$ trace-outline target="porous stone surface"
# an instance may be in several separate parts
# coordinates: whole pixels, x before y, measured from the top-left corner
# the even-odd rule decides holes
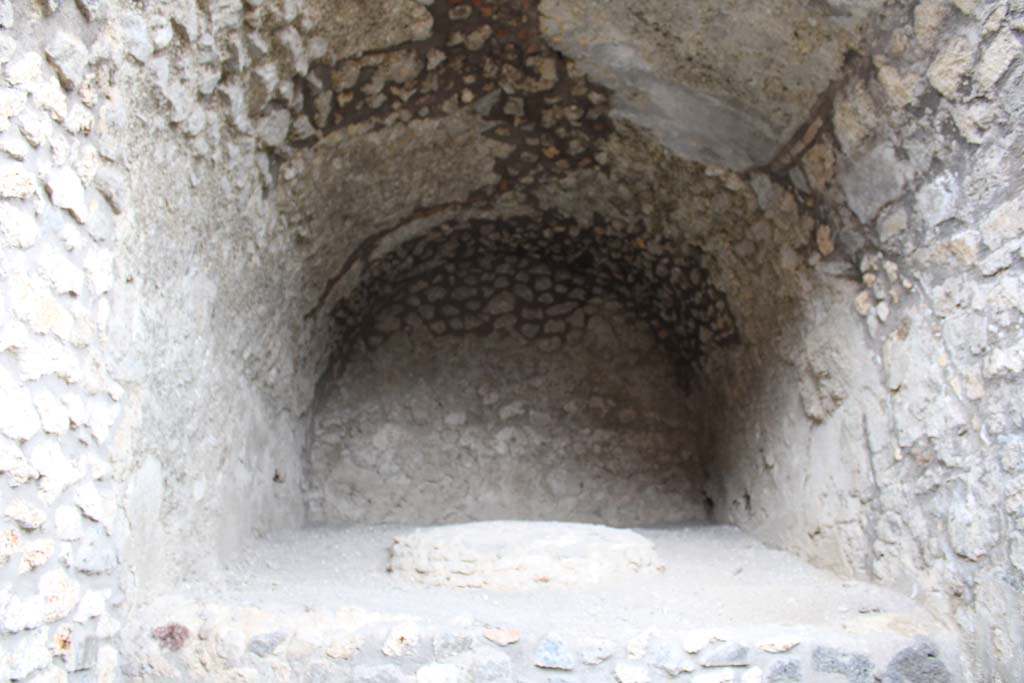
[[[626,573],[598,583],[567,585],[551,582],[523,592],[410,582],[386,570],[391,538],[434,532],[450,537],[449,528],[363,527],[325,527],[278,534],[247,544],[223,574],[145,603],[126,627],[123,652],[128,680],[218,680],[247,675],[290,679],[392,681],[507,681],[556,677],[632,681],[655,680],[780,681],[823,680],[865,667],[880,675],[960,680],[955,637],[922,609],[890,589],[838,578],[760,544],[736,529],[717,526],[647,529],[627,533],[655,543],[666,563],[663,573]],[[768,642],[788,644],[785,653],[757,646]],[[695,587],[693,576],[710,577]]]
[[[515,500],[523,514],[630,524],[700,517],[737,524],[761,539],[849,578],[870,579],[909,594],[957,627],[967,680],[1014,681],[1024,669],[1024,9],[1017,0],[656,2],[654,0],[0,0],[0,679],[116,681],[128,668],[121,630],[136,606],[187,581],[215,572],[251,536],[308,522],[412,519],[422,504],[424,521],[506,517]],[[811,654],[696,674],[700,681],[858,676],[858,650],[816,640]],[[262,658],[238,628],[190,640],[231,662],[229,677],[271,677],[281,644]],[[924,651],[872,660],[872,677],[938,676]],[[359,663],[356,679],[399,681],[416,675],[387,660]],[[428,310],[415,287],[435,277],[452,314]],[[544,277],[582,283],[540,310]],[[502,266],[522,289],[487,283],[480,276]],[[371,369],[423,367],[375,384]],[[483,475],[488,462],[518,483],[503,487]],[[514,307],[507,318],[485,318],[473,306]],[[310,664],[310,680],[331,678],[330,662]],[[199,621],[153,620],[198,634]],[[159,642],[178,643],[185,631],[171,627]],[[563,467],[538,475],[567,449]],[[451,357],[453,371],[441,381],[441,359]]]
[[[493,521],[425,528],[396,537],[390,551],[388,570],[401,578],[429,585],[498,590],[523,590],[545,585],[585,586],[632,574],[647,575],[663,570],[652,542],[635,532],[596,525],[547,522]]]

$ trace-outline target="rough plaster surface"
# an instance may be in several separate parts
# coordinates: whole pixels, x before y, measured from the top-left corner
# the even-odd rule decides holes
[[[905,677],[937,683],[961,680],[954,639],[932,616],[905,596],[877,585],[842,579],[761,544],[733,528],[707,526],[637,530],[633,533],[654,544],[665,571],[652,574],[630,574],[589,586],[548,585],[527,592],[423,586],[385,571],[393,538],[415,532],[406,526],[360,526],[343,529],[314,528],[251,542],[223,574],[143,607],[124,638],[127,679],[214,680],[223,675],[278,676],[301,680],[331,680],[336,678],[405,680],[442,676],[446,679],[510,680],[517,676],[618,679],[620,674],[640,678],[709,681],[761,680],[866,680]]]
[[[141,6],[123,1],[0,2],[0,506],[0,673],[13,680],[118,679],[122,622],[149,596],[210,570],[251,534],[298,524],[320,482],[309,479],[310,428],[331,389],[345,387],[343,352],[354,340],[347,311],[375,312],[360,286],[381,280],[374,267],[449,222],[531,223],[554,234],[560,226],[628,241],[655,272],[662,256],[687,266],[668,278],[667,300],[686,307],[630,306],[659,340],[666,365],[685,359],[686,424],[702,423],[700,458],[713,515],[845,575],[870,578],[910,594],[957,626],[968,680],[1017,680],[1023,668],[1024,505],[1022,305],[1023,8],[1012,0],[716,4],[547,0],[543,3],[351,3],[332,15],[333,3],[172,1]],[[696,105],[707,126],[682,130],[664,115]],[[586,242],[593,263],[621,262],[604,238]],[[808,661],[830,675],[851,658],[826,651]],[[895,676],[928,654],[916,650],[886,664]],[[624,292],[647,270],[632,268],[608,279]],[[757,172],[724,171],[768,159]],[[551,27],[554,14],[568,18],[564,34]],[[618,49],[598,51],[587,31]],[[626,667],[619,679],[641,680],[643,673]],[[642,74],[631,97],[625,75]]]
[[[853,12],[836,9],[835,3],[776,0],[755,5],[742,1],[681,3],[640,0],[613,3],[575,0],[543,0],[540,5],[545,35],[592,77],[615,92],[613,113],[651,131],[660,142],[684,158],[737,169],[766,164],[807,117],[816,100],[840,74],[845,52],[858,42],[859,29],[881,5],[878,1],[857,3]]]
[[[354,356],[342,381],[320,408],[312,432],[310,490],[311,517],[315,521],[428,523],[511,518],[598,522],[625,525],[678,522],[706,517],[697,419],[685,411],[686,397],[675,383],[670,362],[652,353],[655,341],[636,323],[592,303],[576,322],[564,323],[573,341],[558,349],[520,337],[514,330],[500,330],[488,337],[435,336],[421,324],[410,324],[373,353]]]
[[[648,539],[632,531],[597,525],[550,522],[495,521],[441,526],[415,530],[396,537],[390,551],[387,571],[404,579],[429,585],[494,590],[528,590],[548,585],[587,586],[633,574],[650,575],[664,569],[658,561],[654,544]]]

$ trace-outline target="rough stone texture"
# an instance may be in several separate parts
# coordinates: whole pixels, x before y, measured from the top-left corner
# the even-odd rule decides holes
[[[354,298],[372,302],[369,315],[355,302],[338,311],[344,345],[337,361],[342,380],[326,392],[315,419],[310,450],[310,513],[313,520],[339,522],[444,522],[502,518],[557,519],[631,525],[675,522],[706,517],[696,415],[685,416],[686,397],[672,378],[690,376],[699,349],[689,345],[698,338],[684,325],[721,316],[713,292],[673,293],[668,282],[658,282],[654,269],[668,277],[683,270],[662,259],[649,275],[611,276],[633,266],[612,261],[585,269],[569,267],[586,251],[583,236],[566,242],[573,250],[556,258],[556,245],[539,243],[531,254],[502,251],[497,244],[478,244],[476,231],[466,230],[413,243],[388,263],[373,263],[368,270],[388,274],[368,281]],[[652,352],[659,340],[645,328],[660,331],[662,344],[677,354],[676,367]]]
[[[607,3],[596,0],[544,0],[540,3],[546,35],[556,46],[574,58],[589,75],[616,92],[614,114],[650,130],[663,144],[687,159],[739,169],[766,164],[804,122],[819,96],[823,94],[832,80],[840,80],[845,51],[857,43],[861,26],[883,4],[877,1],[853,3],[808,3],[782,0],[756,5],[740,1],[671,3],[647,0]]]
[[[877,672],[958,672],[955,638],[912,601],[887,588],[842,579],[760,544],[734,528],[710,526],[643,530],[638,534],[656,543],[667,562],[664,572],[624,575],[601,582],[571,586],[554,583],[523,592],[422,585],[386,571],[385,550],[392,537],[421,533],[407,527],[353,526],[278,533],[248,544],[218,579],[190,586],[142,607],[126,628],[123,653],[128,680],[218,680],[252,667],[261,676],[300,678],[312,668],[328,679],[455,681],[462,680],[507,681],[526,676],[637,680],[694,679],[749,682],[769,678],[777,681],[828,680],[843,674],[824,674],[814,669],[814,653],[824,647],[836,661],[869,661]],[[784,653],[766,651],[754,643],[790,644],[801,641]],[[709,576],[695,592],[692,576]],[[937,636],[934,642],[913,638],[913,633]],[[784,605],[774,598],[787,593]]]
[[[651,574],[663,569],[658,561],[653,543],[632,531],[593,525],[540,522],[480,522],[471,524],[443,526],[419,530],[396,538],[390,550],[389,571],[406,579],[430,585],[497,590],[522,590],[547,585],[585,586],[633,574]]]
[[[311,477],[317,419],[336,412],[346,381],[401,343],[395,333],[379,348],[357,323],[385,318],[365,288],[405,273],[403,245],[450,230],[489,223],[534,246],[534,235],[567,225],[587,248],[568,264],[579,275],[604,271],[621,304],[648,328],[650,361],[674,368],[687,435],[681,450],[697,456],[679,499],[843,575],[873,579],[911,594],[958,626],[970,679],[1011,681],[1023,670],[1024,503],[1021,160],[1024,155],[1024,17],[1017,1],[674,3],[647,1],[448,2],[300,3],[289,0],[148,3],[0,2],[0,457],[4,509],[41,510],[46,521],[5,517],[0,529],[5,630],[0,678],[118,677],[121,619],[149,596],[212,570],[252,533],[297,525],[323,510],[323,482]],[[265,678],[237,630],[209,640],[242,681]],[[78,603],[95,592],[108,595],[103,614],[75,622]],[[382,664],[355,677],[399,681],[414,673]],[[329,680],[330,661],[301,673]],[[634,245],[634,259],[623,260],[616,239]],[[723,667],[700,678],[750,675]],[[449,335],[482,347],[488,336]],[[431,439],[458,431],[435,422]]]

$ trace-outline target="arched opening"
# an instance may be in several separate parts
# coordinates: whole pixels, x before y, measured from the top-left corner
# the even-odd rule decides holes
[[[332,311],[339,330],[332,369],[322,381],[309,445],[307,478],[312,521],[433,523],[490,519],[542,519],[612,523],[619,526],[659,524],[704,519],[707,514],[702,458],[703,419],[692,393],[705,347],[728,343],[736,332],[721,294],[710,287],[698,253],[657,241],[640,228],[622,229],[598,220],[585,227],[552,213],[535,223],[533,217],[443,225],[365,263],[361,284]]]
[[[1024,66],[1020,2],[644,0],[177,0],[140,7],[120,1],[0,3],[0,478],[0,677],[15,680],[269,680],[449,683],[567,678],[704,683],[1015,680],[1024,665],[1021,419],[1021,238]]]

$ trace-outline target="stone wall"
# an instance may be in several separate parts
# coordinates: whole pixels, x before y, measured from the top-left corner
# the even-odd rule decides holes
[[[667,286],[629,294],[616,285],[595,300],[624,306],[637,320],[615,358],[651,386],[617,383],[608,393],[650,406],[624,434],[696,457],[680,464],[678,496],[657,506],[689,517],[710,500],[713,515],[842,573],[891,583],[956,623],[964,638],[965,667],[976,680],[1017,680],[1023,664],[1024,508],[1021,304],[1024,8],[1018,0],[790,3],[690,3],[685,11],[645,0],[603,8],[589,1],[300,3],[291,0],[137,3],[97,0],[0,0],[0,502],[0,673],[12,678],[116,680],[118,622],[148,594],[211,568],[247,535],[342,509],[319,477],[328,462],[312,433],[345,433],[386,397],[371,390],[373,368],[400,368],[426,354],[455,353],[466,379],[483,370],[489,344],[535,370],[564,352],[580,364],[558,364],[568,377],[607,356],[588,356],[589,320],[576,341],[567,330],[530,344],[524,303],[510,333],[460,334],[475,315],[460,304],[440,337],[403,287],[400,323],[365,287],[405,272],[400,259],[427,237],[486,223],[524,247],[538,230],[565,226],[599,267],[617,239],[654,273],[667,258]],[[496,415],[462,404],[426,414],[431,423],[465,412],[465,428],[500,433],[501,395]],[[461,376],[442,376],[436,363],[415,365],[435,378],[418,396],[435,399]],[[591,406],[589,386],[572,430],[608,421]],[[625,321],[597,306],[593,318],[626,329]],[[631,504],[623,521],[655,518]],[[593,479],[589,458],[569,480]],[[528,383],[509,392],[508,401],[527,400]],[[556,486],[545,494],[549,504],[567,500]],[[684,397],[669,411],[655,396]]]
[[[692,379],[702,340],[689,326],[704,320],[714,322],[719,334],[704,343],[727,342],[732,326],[716,305],[722,299],[705,287],[698,264],[653,257],[628,239],[596,238],[591,229],[564,223],[547,228],[512,222],[464,227],[446,226],[368,265],[368,278],[336,312],[340,330],[334,380],[325,386],[315,420],[308,476],[313,521],[426,523],[489,519],[558,519],[630,525],[678,522],[706,517],[700,444],[703,418],[680,385]]]

